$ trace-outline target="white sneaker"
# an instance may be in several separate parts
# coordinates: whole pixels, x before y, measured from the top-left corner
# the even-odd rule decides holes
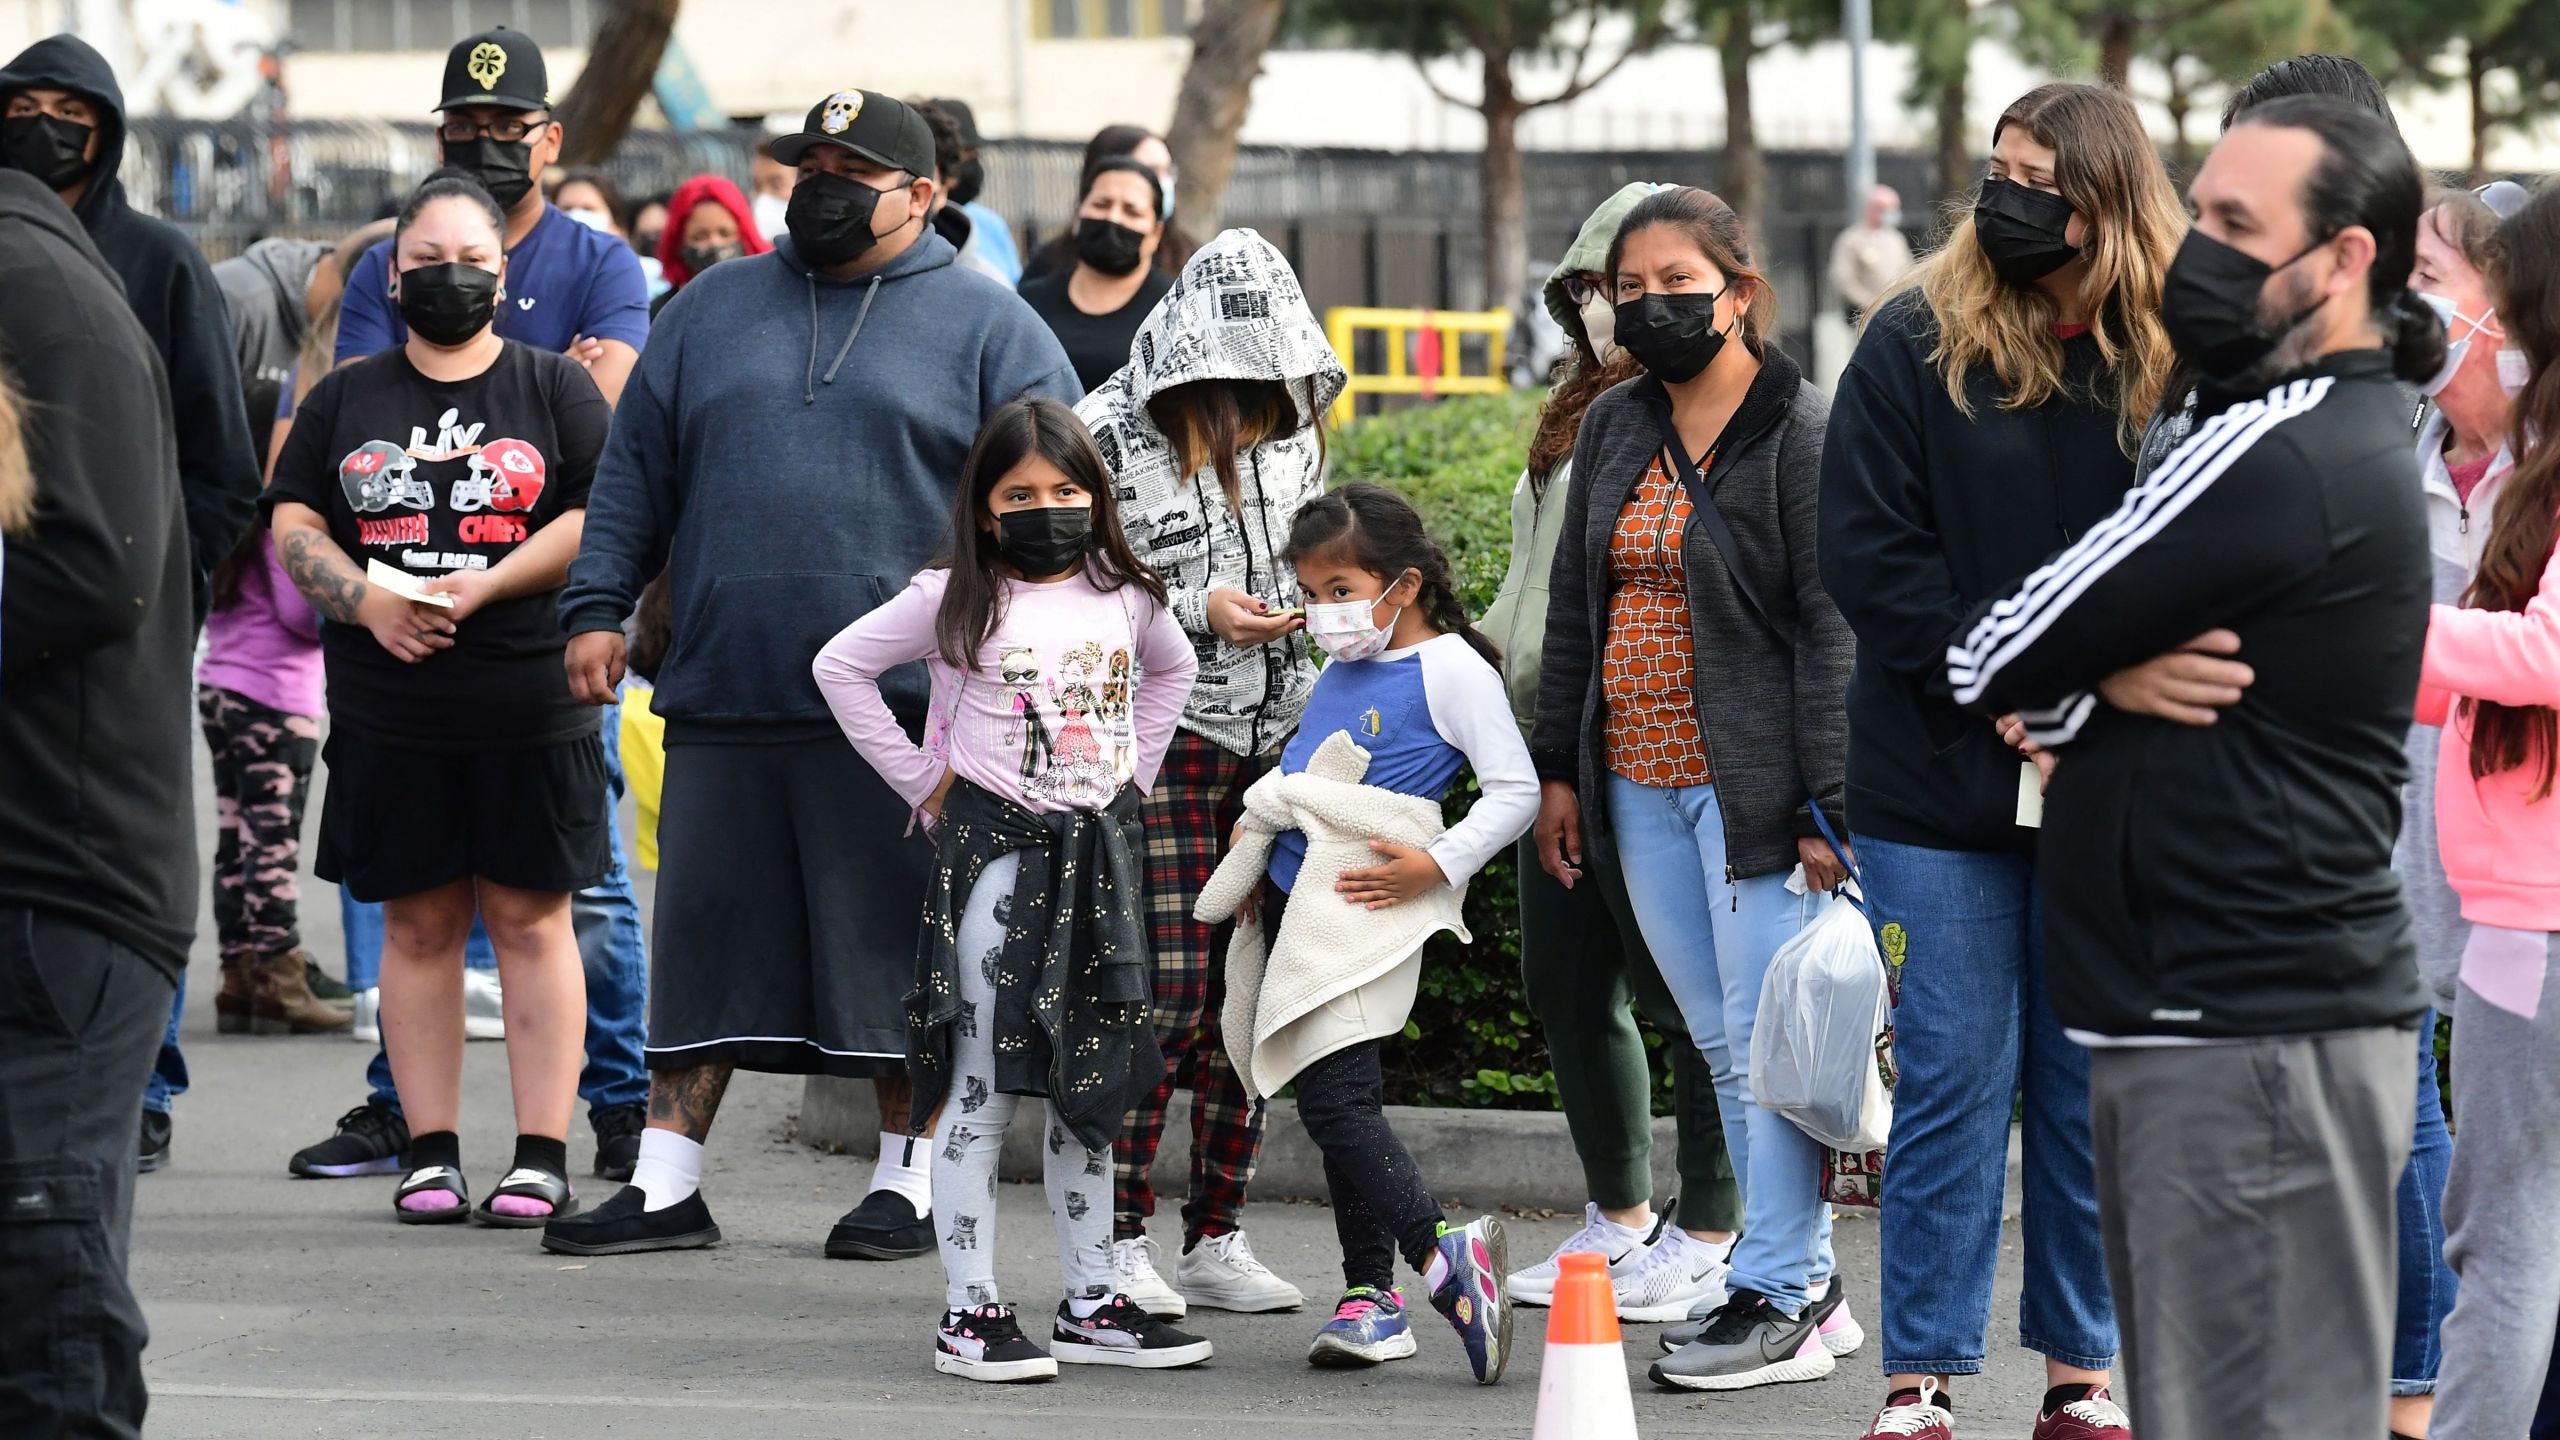
[[[1574,1253],[1596,1253],[1604,1257],[1613,1280],[1631,1273],[1651,1249],[1647,1235],[1605,1219],[1596,1203],[1586,1203],[1586,1225],[1565,1240],[1546,1260],[1512,1273],[1506,1280],[1506,1289],[1513,1302],[1533,1306],[1551,1306],[1563,1256]]]
[[[379,1017],[380,1003],[380,990],[376,987],[353,991],[354,1019],[351,1035],[353,1039],[362,1043],[379,1044],[381,1040]]]
[[[1244,1231],[1238,1230],[1219,1236],[1205,1238],[1178,1260],[1177,1281],[1182,1294],[1189,1300],[1210,1308],[1247,1313],[1293,1310],[1302,1306],[1306,1299],[1300,1289],[1275,1274],[1254,1256]]]
[[[1686,1319],[1695,1309],[1720,1307],[1727,1301],[1731,1246],[1710,1246],[1672,1225],[1633,1269],[1613,1282],[1619,1319],[1633,1323],[1666,1323]]]
[[[1149,1314],[1168,1319],[1182,1318],[1187,1312],[1187,1304],[1183,1296],[1166,1283],[1155,1266],[1156,1247],[1151,1237],[1140,1237],[1114,1241],[1111,1248],[1111,1260],[1117,1281],[1116,1289]]]
[[[464,1032],[467,1040],[504,1040],[505,1032],[501,983],[497,971],[465,968],[463,985],[464,1005]]]

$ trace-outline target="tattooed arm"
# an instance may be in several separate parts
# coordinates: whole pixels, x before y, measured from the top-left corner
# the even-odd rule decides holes
[[[389,654],[412,664],[452,645],[455,622],[436,607],[417,604],[391,592],[367,584],[351,560],[329,534],[320,513],[295,501],[278,501],[274,506],[273,530],[280,560],[295,586],[323,616],[335,623],[366,627]]]

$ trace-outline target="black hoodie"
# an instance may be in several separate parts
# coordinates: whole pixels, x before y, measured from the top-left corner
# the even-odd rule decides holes
[[[9,540],[5,584],[0,584],[0,903],[46,908],[107,935],[176,976],[194,930],[197,868],[190,777],[192,729],[189,570],[170,407],[156,349],[126,305],[115,277],[69,209],[31,176],[0,169],[0,361],[25,397],[28,448],[37,472],[33,534]]]
[[[117,79],[101,54],[73,35],[59,34],[34,44],[0,70],[0,99],[35,86],[73,90],[105,109],[91,182],[73,210],[111,271],[121,280],[126,299],[160,355],[176,422],[189,551],[193,564],[193,613],[200,623],[208,600],[207,576],[252,524],[264,459],[253,450],[225,303],[206,260],[179,229],[133,209],[117,176],[126,138],[124,107]]]

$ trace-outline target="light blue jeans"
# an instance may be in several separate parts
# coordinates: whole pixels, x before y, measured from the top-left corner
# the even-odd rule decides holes
[[[1655,789],[1610,774],[1605,781],[1608,823],[1639,927],[1713,1077],[1722,1125],[1743,1201],[1744,1230],[1732,1258],[1731,1287],[1756,1291],[1786,1310],[1799,1311],[1828,1283],[1834,1268],[1828,1207],[1820,1200],[1821,1146],[1792,1123],[1752,1101],[1746,1073],[1751,1036],[1769,963],[1778,949],[1801,930],[1827,898],[1789,893],[1785,873],[1729,880],[1723,820],[1713,785]]]

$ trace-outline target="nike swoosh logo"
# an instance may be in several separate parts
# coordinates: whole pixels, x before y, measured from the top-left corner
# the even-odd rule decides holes
[[[1802,1348],[1806,1339],[1807,1327],[1803,1321],[1791,1326],[1764,1330],[1759,1344],[1764,1362],[1775,1364],[1793,1358]]]

